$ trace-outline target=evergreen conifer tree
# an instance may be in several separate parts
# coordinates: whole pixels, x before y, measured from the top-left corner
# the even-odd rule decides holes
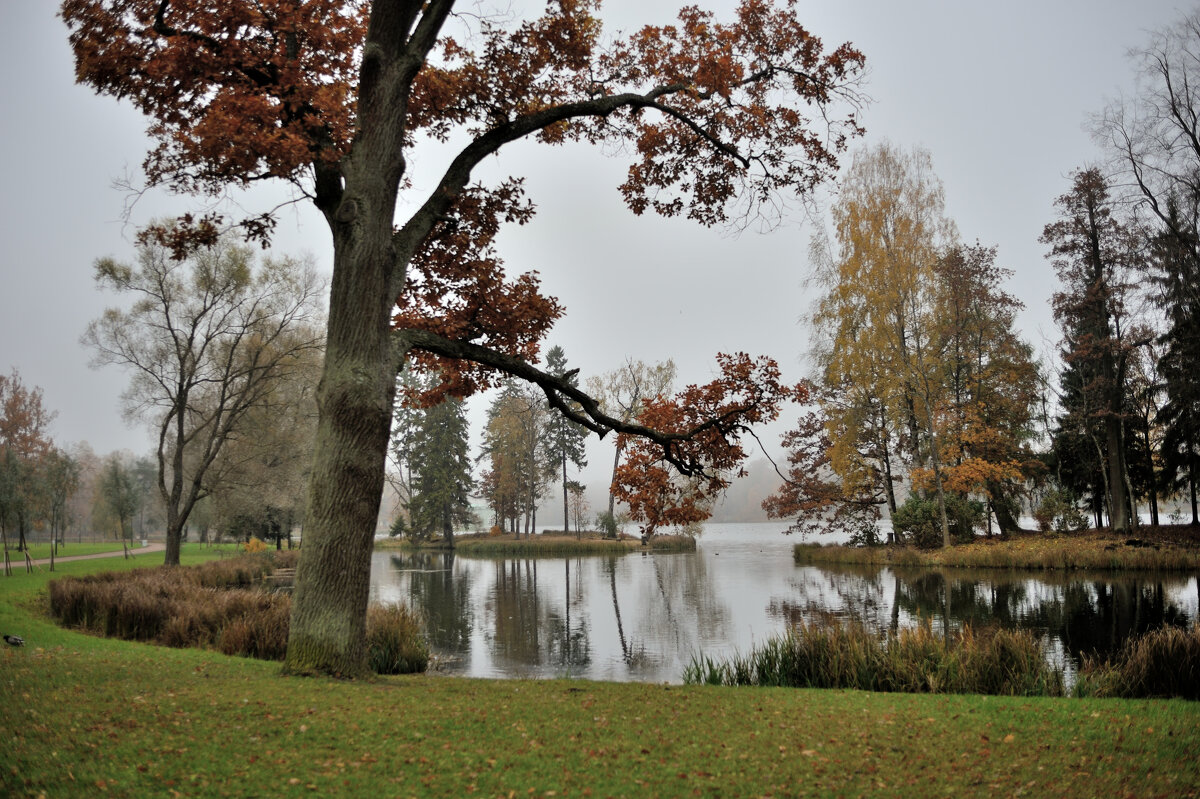
[[[580,470],[587,465],[585,445],[588,430],[559,413],[550,413],[542,432],[542,444],[546,466],[556,480],[561,480],[563,503],[563,532],[569,532],[569,492],[568,463]],[[564,378],[572,385],[578,385],[577,369],[573,372],[567,369],[567,360],[563,349],[556,345],[547,352],[547,370],[550,374]],[[576,529],[577,537],[581,531]]]

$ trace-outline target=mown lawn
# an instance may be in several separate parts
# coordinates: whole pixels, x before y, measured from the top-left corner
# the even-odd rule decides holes
[[[29,644],[0,652],[0,795],[25,796],[520,796],[768,796],[884,794],[894,796],[1012,795],[1177,797],[1200,795],[1200,706],[1182,701],[1018,699],[779,689],[741,689],[553,681],[484,681],[431,676],[390,678],[358,683],[278,677],[278,664],[98,639],[59,629],[41,616],[47,572],[0,580],[0,632],[22,634]],[[83,573],[125,566],[119,559],[64,564],[61,573]]]

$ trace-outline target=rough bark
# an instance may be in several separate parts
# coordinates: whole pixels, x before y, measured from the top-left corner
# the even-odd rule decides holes
[[[1105,424],[1107,455],[1107,484],[1110,497],[1110,524],[1113,530],[1125,532],[1129,531],[1132,525],[1128,493],[1126,489],[1126,474],[1123,437],[1121,433],[1120,419],[1114,415],[1107,418]]]
[[[324,372],[318,390],[319,419],[303,543],[298,567],[284,673],[322,673],[351,678],[365,674],[365,622],[374,531],[383,489],[385,463],[395,389],[395,353],[389,327],[391,260],[390,229],[355,247],[343,238],[335,248],[335,266]]]

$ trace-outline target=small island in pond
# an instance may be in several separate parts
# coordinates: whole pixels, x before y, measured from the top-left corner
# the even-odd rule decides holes
[[[606,538],[598,531],[586,531],[578,535],[559,531],[547,531],[535,535],[505,533],[497,535],[489,533],[455,535],[453,550],[461,555],[499,555],[556,556],[586,554],[624,554],[630,552],[689,552],[696,550],[696,539],[688,535],[656,534],[644,545],[639,537],[622,535],[617,538]],[[426,549],[443,550],[450,548],[441,540],[415,545],[405,541],[390,540],[377,542],[376,547],[383,549]]]

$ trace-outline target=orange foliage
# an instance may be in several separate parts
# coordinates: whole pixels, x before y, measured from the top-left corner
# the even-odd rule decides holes
[[[656,397],[645,400],[638,422],[670,438],[665,447],[643,438],[621,435],[628,452],[614,478],[614,492],[618,500],[628,503],[632,519],[639,523],[644,535],[652,535],[657,527],[689,525],[709,517],[706,501],[727,487],[732,476],[741,476],[745,453],[741,441],[752,425],[776,420],[783,402],[807,400],[807,389],[804,385],[788,386],[780,383],[778,365],[768,357],[753,359],[741,352],[736,355],[717,355],[722,377],[702,386],[690,385],[671,398]],[[672,467],[683,476],[683,480],[672,474]]]
[[[28,388],[15,368],[9,376],[0,374],[0,447],[11,451],[16,457],[27,460],[37,461],[49,454],[53,446],[47,428],[57,414],[44,406],[42,390],[36,386]]]
[[[455,206],[454,215],[438,223],[411,264],[404,293],[399,297],[392,325],[398,329],[426,330],[454,341],[469,342],[532,362],[536,361],[542,339],[563,311],[555,299],[541,296],[536,272],[508,279],[494,250],[493,242],[503,223],[525,223],[534,211],[524,198],[520,180],[510,180],[494,191],[475,187],[464,193]],[[432,405],[448,394],[463,398],[481,389],[495,386],[500,374],[471,361],[444,358],[418,349],[410,356],[416,365],[441,376],[441,384],[415,399],[419,404]]]
[[[340,0],[284,0],[185,2],[154,0],[64,0],[60,13],[71,29],[70,42],[76,56],[76,75],[105,93],[128,99],[153,120],[148,132],[158,143],[142,165],[151,183],[165,183],[182,192],[222,192],[229,184],[243,186],[266,177],[295,179],[314,161],[334,163],[347,152],[354,131],[353,84],[357,74],[369,3]]]

